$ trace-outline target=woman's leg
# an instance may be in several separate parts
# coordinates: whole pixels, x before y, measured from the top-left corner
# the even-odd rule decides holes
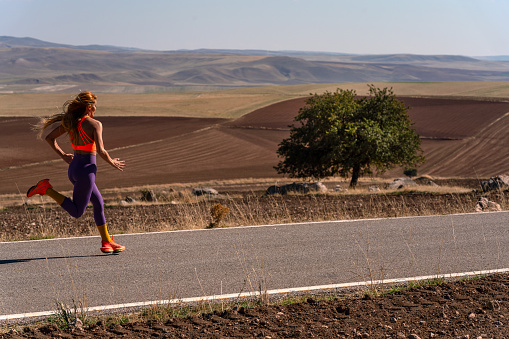
[[[102,196],[94,182],[90,199],[91,204],[92,202],[93,208],[94,220],[97,226],[103,225],[107,223],[106,222],[104,212],[104,204]]]
[[[102,196],[99,191],[97,187],[94,182],[92,193],[90,200],[93,206],[94,220],[101,236],[102,240],[106,242],[111,242],[112,240],[108,232],[105,218],[104,213],[104,204]]]
[[[81,217],[85,211],[90,200],[95,182],[95,176],[96,168],[95,164],[91,164],[84,167],[71,170],[71,165],[69,170],[70,174],[69,176],[74,185],[73,196],[72,200],[66,197],[64,199],[60,206],[69,213],[72,217],[77,218]]]
[[[65,196],[56,191],[52,188],[48,188],[45,194],[51,197],[57,204],[62,205],[63,201],[65,200]]]
[[[99,191],[97,187],[94,182],[90,200],[93,206],[94,218],[97,227],[102,239],[102,244],[101,251],[105,253],[119,252],[124,251],[125,247],[114,242],[110,236],[108,232],[107,226],[104,213],[104,204],[102,196]]]
[[[41,195],[47,195],[53,199],[73,217],[78,218],[83,215],[90,200],[95,184],[95,176],[97,169],[95,162],[95,156],[84,156],[76,155],[69,167],[68,173],[69,179],[74,184],[73,196],[72,200],[64,196],[55,190],[49,182],[49,179],[45,179],[38,182],[37,185],[31,187],[27,192],[27,196],[30,197],[36,194]]]

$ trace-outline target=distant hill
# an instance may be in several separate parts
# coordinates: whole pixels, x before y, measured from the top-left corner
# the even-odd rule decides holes
[[[23,47],[33,47],[54,48],[56,47],[74,49],[95,51],[93,50],[114,52],[129,51],[135,51],[140,49],[132,48],[122,47],[103,45],[94,45],[76,46],[64,44],[60,44],[48,42],[28,37],[21,38],[5,36],[0,36],[0,48]]]
[[[446,55],[418,55],[404,54],[382,55],[358,55],[322,52],[204,49],[199,50],[161,51],[152,51],[112,46],[76,46],[52,43],[30,38],[20,38],[1,36],[0,41],[0,92],[53,91],[67,91],[86,86],[91,89],[98,88],[105,92],[112,91],[141,91],[180,86],[221,87],[262,86],[321,83],[354,82],[425,81],[509,81],[509,61]]]
[[[476,57],[481,60],[499,61],[509,61],[509,55],[503,55],[499,56],[494,56]]]
[[[65,45],[48,42],[43,41],[36,39],[27,37],[21,38],[6,36],[0,36],[0,48],[7,48],[16,46],[29,47],[70,47]]]

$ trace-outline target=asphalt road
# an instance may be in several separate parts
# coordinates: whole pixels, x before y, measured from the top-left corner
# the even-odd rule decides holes
[[[508,212],[491,213],[298,224],[140,234],[115,236],[116,241],[126,246],[126,250],[118,255],[104,255],[99,251],[100,241],[98,237],[60,239],[22,242],[0,243],[0,315],[6,315],[55,310],[55,299],[70,305],[81,301],[88,307],[156,300],[175,299],[255,291],[262,285],[269,290],[362,281],[373,279],[387,279],[504,268],[509,267],[509,249]]]

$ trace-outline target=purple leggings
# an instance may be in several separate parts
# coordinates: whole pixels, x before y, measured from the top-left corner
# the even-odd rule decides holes
[[[69,166],[68,173],[69,180],[73,183],[74,187],[72,200],[66,197],[61,205],[72,217],[77,218],[81,217],[85,211],[89,202],[92,202],[94,218],[96,225],[99,226],[106,224],[104,213],[104,204],[103,199],[95,183],[95,177],[97,172],[96,159],[96,155],[88,154],[74,154],[73,159]]]

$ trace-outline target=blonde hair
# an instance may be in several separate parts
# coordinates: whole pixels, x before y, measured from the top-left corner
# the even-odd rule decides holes
[[[38,137],[41,138],[43,133],[46,128],[57,122],[60,122],[65,131],[74,136],[78,135],[76,129],[78,123],[83,116],[85,116],[87,108],[93,106],[97,100],[97,96],[88,91],[83,91],[76,96],[75,99],[66,101],[63,105],[63,110],[61,113],[57,113],[49,117],[43,118],[40,121],[34,128],[38,133]]]

